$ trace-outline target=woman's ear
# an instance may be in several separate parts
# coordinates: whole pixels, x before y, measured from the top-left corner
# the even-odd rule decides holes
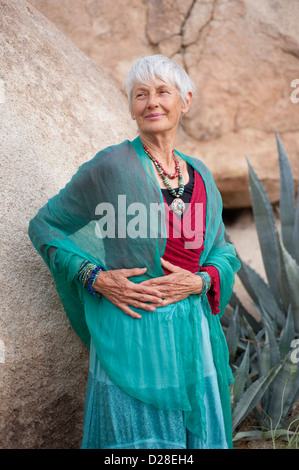
[[[185,103],[183,103],[182,110],[182,114],[186,114],[189,110],[191,104],[192,98],[192,92],[188,92],[187,98],[185,99]]]

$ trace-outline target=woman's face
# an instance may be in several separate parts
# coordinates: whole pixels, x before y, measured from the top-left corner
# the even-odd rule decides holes
[[[164,134],[171,131],[176,131],[181,114],[187,112],[190,106],[192,95],[190,92],[185,106],[177,89],[174,85],[166,83],[157,78],[156,80],[148,85],[136,83],[133,89],[132,100],[132,109],[131,111],[132,117],[137,123],[140,134],[155,134],[160,133]]]

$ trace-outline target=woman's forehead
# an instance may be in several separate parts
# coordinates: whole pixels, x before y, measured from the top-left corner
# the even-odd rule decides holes
[[[172,83],[163,81],[163,80],[158,77],[154,78],[156,79],[150,79],[144,82],[138,81],[134,83],[134,89],[141,89],[158,88],[162,87],[177,88]]]

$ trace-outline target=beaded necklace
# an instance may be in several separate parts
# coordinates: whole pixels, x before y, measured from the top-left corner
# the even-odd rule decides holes
[[[174,150],[172,150],[172,154],[175,162],[175,170],[176,170],[174,174],[168,172],[163,168],[162,164],[153,157],[149,151],[149,150],[143,143],[143,147],[146,154],[155,165],[159,174],[161,177],[166,187],[169,191],[171,195],[176,199],[171,203],[170,207],[172,211],[178,215],[182,215],[184,211],[185,207],[185,203],[181,198],[184,192],[184,184],[182,174],[180,167],[179,161],[175,155]],[[177,192],[171,185],[167,177],[171,179],[178,177],[179,179],[179,187]]]

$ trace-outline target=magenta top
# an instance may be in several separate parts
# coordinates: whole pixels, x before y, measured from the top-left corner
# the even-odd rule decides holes
[[[177,217],[170,209],[164,197],[167,234],[167,239],[166,246],[163,258],[173,264],[194,273],[200,271],[208,272],[211,277],[211,287],[207,294],[211,309],[213,315],[219,313],[220,289],[220,279],[218,271],[214,266],[207,266],[203,267],[199,265],[200,261],[200,255],[204,249],[206,210],[206,192],[203,180],[198,172],[194,170],[194,186],[190,203],[186,205],[185,212],[181,218]],[[165,274],[169,274],[169,271],[164,270]]]

